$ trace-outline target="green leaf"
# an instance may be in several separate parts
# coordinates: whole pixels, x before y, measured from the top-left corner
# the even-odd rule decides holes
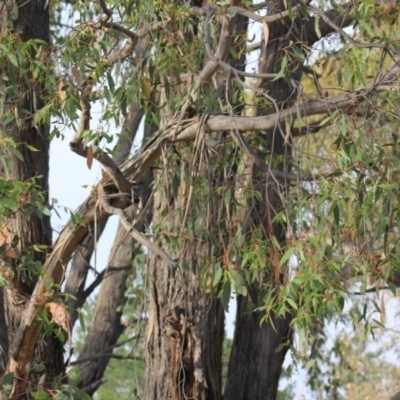
[[[42,364],[35,364],[35,366],[33,368],[34,371],[39,373],[44,371],[47,368]]]
[[[229,206],[232,194],[232,193],[231,189],[228,189],[225,193],[224,199],[224,203],[227,208]]]
[[[11,372],[6,374],[2,377],[1,384],[0,386],[6,385],[12,382],[14,375],[14,374],[15,373]]]
[[[18,67],[18,61],[17,57],[13,54],[9,54],[8,57],[11,63],[16,67]]]
[[[308,362],[306,364],[305,369],[308,370],[315,364],[316,360],[315,358],[313,359],[308,360]]]
[[[113,79],[110,73],[107,73],[106,75],[108,83],[108,85],[112,94],[113,93],[115,92],[115,84]]]
[[[221,279],[223,272],[223,270],[220,266],[215,272],[214,277],[212,283],[212,287],[216,287],[219,283]]]
[[[228,280],[224,282],[222,290],[221,298],[223,307],[226,312],[230,311],[229,310],[229,306],[231,291],[231,284],[229,280]]]
[[[294,308],[292,309],[298,310],[298,306],[293,299],[289,298],[287,298],[287,302]]]
[[[32,146],[28,144],[26,145],[28,149],[34,152],[36,152],[41,151]]]
[[[292,247],[287,250],[282,257],[279,264],[280,267],[293,255],[296,250],[296,248]]]
[[[39,391],[37,392],[31,392],[31,394],[34,399],[41,400],[45,400],[50,399],[49,395],[44,391]]]
[[[320,30],[319,23],[319,17],[317,14],[315,17],[315,26],[314,24],[315,31],[317,35],[318,39],[320,39],[322,35]]]
[[[13,209],[17,207],[17,203],[9,198],[0,198],[0,206],[5,207],[3,208],[8,208]]]
[[[12,9],[10,13],[10,16],[11,20],[16,21],[18,20],[19,11],[18,6],[19,5],[15,4]]]

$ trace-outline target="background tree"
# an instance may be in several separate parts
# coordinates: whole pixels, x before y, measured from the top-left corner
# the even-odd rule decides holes
[[[141,339],[146,358],[146,398],[275,399],[285,354],[292,345],[294,329],[310,339],[313,351],[320,343],[315,327],[326,323],[341,314],[349,293],[391,288],[394,293],[398,279],[397,174],[398,80],[398,11],[394,4],[352,3],[333,6],[305,2],[227,3],[163,1],[150,3],[102,1],[52,4],[53,36],[49,45],[49,13],[46,1],[5,2],[1,9],[1,99],[3,160],[2,213],[2,292],[0,318],[8,332],[0,336],[3,389],[12,397],[84,397],[100,388],[108,363],[130,326],[121,319],[128,312],[135,324],[147,323],[145,340],[138,325],[129,338]],[[75,129],[70,149],[85,160],[90,169],[95,159],[102,165],[102,179],[51,246],[48,195],[48,138],[60,137],[64,126]],[[59,340],[68,338],[82,308],[95,290],[99,291],[85,340],[72,356],[75,366],[67,376]],[[113,214],[121,221],[107,265],[88,285],[91,257],[107,220]],[[222,370],[224,313],[233,294],[237,295],[237,317],[224,388]],[[131,157],[131,144],[144,118],[143,147]],[[248,26],[257,23],[264,34],[260,43],[249,43]],[[365,331],[372,331],[385,322],[370,320],[365,310],[356,319],[365,321]],[[103,104],[99,126],[93,126],[92,106],[98,101]],[[129,308],[129,291],[137,287],[140,299],[134,311]],[[246,68],[246,54],[258,49],[257,66]],[[139,274],[145,262],[135,263],[137,257],[146,259],[148,270],[146,278]],[[351,36],[341,28],[354,24]],[[315,351],[307,358],[315,363]],[[384,303],[375,305],[382,312]]]

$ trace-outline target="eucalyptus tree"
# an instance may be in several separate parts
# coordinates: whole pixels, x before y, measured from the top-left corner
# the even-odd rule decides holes
[[[285,0],[254,4],[247,2],[114,1],[51,3],[39,0],[22,2],[11,0],[1,4],[2,32],[0,40],[1,73],[2,169],[0,209],[3,218],[1,234],[2,258],[0,321],[8,330],[0,335],[2,385],[4,393],[14,398],[55,396],[81,398],[94,393],[104,381],[103,376],[110,358],[125,358],[113,352],[122,334],[130,327],[121,322],[130,289],[138,288],[142,301],[130,319],[136,324],[131,340],[142,340],[146,355],[146,399],[276,399],[284,355],[292,345],[295,328],[310,336],[315,320],[333,319],[341,310],[352,289],[348,282],[359,283],[358,292],[364,294],[370,277],[374,279],[373,289],[396,288],[397,275],[398,117],[398,10],[394,3],[352,2],[335,5]],[[64,126],[76,132],[69,145],[83,168],[92,167],[94,160],[102,165],[102,179],[52,244],[49,219],[48,182],[48,139],[59,140]],[[71,342],[71,330],[84,304],[95,290],[99,291],[93,317],[80,353],[73,355],[76,370],[63,363],[62,340]],[[121,221],[106,269],[87,287],[90,260],[97,240],[111,214]],[[236,326],[224,388],[222,376],[224,313],[233,294],[237,296]],[[143,118],[145,128],[142,148],[131,156],[131,146]],[[139,267],[135,255],[148,267],[147,278],[133,279]],[[96,125],[91,110],[95,102],[102,102],[101,122]],[[254,24],[263,34],[259,43],[248,32]],[[119,141],[114,149],[110,144],[116,135]],[[370,330],[379,322],[370,322],[364,312]],[[140,358],[139,354],[126,354],[126,358]],[[353,25],[351,33],[342,29]]]

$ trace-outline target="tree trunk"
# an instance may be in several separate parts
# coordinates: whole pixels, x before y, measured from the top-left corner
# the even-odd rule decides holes
[[[78,316],[78,310],[81,308],[96,286],[100,284],[103,275],[98,276],[97,282],[93,282],[87,290],[84,289],[92,255],[94,250],[95,244],[99,239],[106,225],[107,220],[99,221],[97,232],[97,238],[93,235],[88,235],[83,241],[75,253],[65,285],[65,293],[70,295],[67,299],[66,304],[69,310],[70,318],[70,325],[72,330]],[[119,166],[124,162],[129,155],[132,148],[132,144],[136,135],[143,116],[143,111],[139,104],[135,103],[130,106],[128,114],[125,120],[122,132],[118,140],[117,146],[117,150],[113,157],[114,162]]]
[[[248,172],[252,175],[252,189],[261,193],[261,201],[255,196],[249,201],[248,212],[252,221],[246,229],[250,247],[254,236],[254,230],[261,232],[261,237],[269,242],[270,253],[266,254],[268,262],[265,266],[260,281],[250,285],[248,297],[238,296],[235,332],[229,364],[228,377],[224,399],[229,400],[272,400],[276,399],[282,365],[287,351],[292,341],[291,316],[276,318],[272,314],[271,319],[261,324],[263,313],[254,311],[260,305],[260,297],[263,293],[261,281],[267,282],[271,287],[282,285],[286,275],[278,272],[278,279],[272,263],[274,253],[280,251],[273,246],[274,240],[282,247],[286,242],[286,224],[278,222],[272,222],[277,214],[283,209],[288,189],[284,180],[277,181],[277,179],[258,170],[252,161]],[[260,73],[278,73],[281,61],[291,41],[301,44],[301,39],[293,33],[298,31],[293,27],[294,23],[289,18],[269,25],[269,42],[262,46],[259,67]],[[288,171],[288,158],[291,152],[291,137],[285,138],[285,127],[277,127],[271,132],[262,134],[267,144],[266,150],[260,152],[260,156],[264,159],[268,158],[273,170]],[[259,83],[270,97],[276,101],[275,105],[280,110],[290,107],[296,98],[298,90],[284,79]],[[301,63],[295,60],[290,67],[293,72],[292,79],[298,82],[301,76]],[[282,1],[269,4],[269,15],[285,9]],[[270,105],[269,113],[277,112],[274,106]],[[265,115],[265,105],[260,111]]]
[[[78,358],[79,372],[82,378],[80,385],[86,392],[92,395],[98,388],[103,381],[103,376],[114,348],[125,327],[121,322],[122,310],[118,310],[124,296],[127,280],[133,271],[132,261],[140,246],[134,242],[131,236],[123,226],[119,224],[117,233],[110,253],[110,257],[102,282],[92,321],[83,348]],[[152,171],[150,170],[145,176],[142,183],[142,192],[140,196],[143,206],[149,202],[151,193]],[[147,211],[134,228],[140,232],[144,231],[151,219],[151,214]],[[135,204],[125,211],[131,215],[133,221],[143,210]],[[154,125],[148,125],[145,130],[144,139],[149,138],[155,131]]]
[[[16,116],[14,122],[2,130],[3,137],[12,138],[17,145],[17,150],[21,153],[23,160],[14,154],[10,154],[9,162],[2,165],[5,178],[13,182],[18,181],[26,182],[32,178],[38,186],[35,193],[30,192],[28,199],[19,199],[21,204],[33,202],[35,194],[42,197],[42,205],[48,205],[49,147],[49,125],[36,125],[31,118],[36,110],[43,106],[42,95],[48,90],[40,84],[30,85],[25,76],[18,76],[18,69],[16,69],[18,92],[12,93],[5,91],[6,107],[2,111],[6,114],[12,113]],[[7,363],[12,356],[15,360],[19,357],[12,345],[16,331],[19,325],[27,303],[32,300],[30,296],[37,279],[32,272],[28,272],[19,259],[9,263],[13,277],[11,283],[13,290],[7,287],[2,290],[3,299],[0,303],[3,307],[0,314],[4,315],[8,334],[8,343],[1,343],[2,352],[1,356],[2,364]],[[15,35],[16,39],[23,42],[33,39],[40,39],[49,43],[49,14],[46,0],[33,0],[25,2],[10,1],[2,6],[0,17],[2,21],[2,34]],[[25,256],[35,261],[40,261],[43,265],[47,252],[37,252],[32,249],[33,245],[44,245],[51,246],[52,234],[49,215],[43,214],[39,211],[31,215],[22,211],[21,206],[14,216],[6,222],[6,226],[12,237],[19,241],[15,248],[20,257]],[[45,343],[41,339],[34,354],[30,354],[32,365],[42,362],[45,366],[45,379],[40,381],[46,386],[53,382],[55,378],[63,372],[63,347],[60,341],[53,337],[45,337]],[[31,389],[36,390],[37,383],[41,374],[31,372]],[[16,6],[18,11],[17,16],[13,18],[9,15]],[[33,147],[39,151],[31,151],[28,146]],[[24,376],[27,371],[17,371]],[[13,26],[10,28],[10,21],[14,19]],[[7,27],[11,30],[6,32]]]
[[[224,332],[224,312],[221,301],[210,296],[210,282],[201,285],[202,274],[212,272],[221,267],[227,267],[224,255],[229,239],[223,232],[228,216],[222,203],[227,183],[226,170],[231,168],[232,156],[227,149],[226,134],[218,134],[215,138],[204,139],[193,146],[176,146],[178,156],[169,153],[164,172],[158,174],[156,178],[160,180],[159,188],[154,196],[153,225],[158,243],[173,259],[177,259],[179,266],[175,268],[168,265],[158,257],[151,255],[149,270],[150,292],[150,306],[146,348],[147,368],[146,400],[164,399],[182,399],[217,400],[222,399],[222,351]],[[213,94],[214,101],[225,102],[226,88],[233,89],[232,81],[227,83],[226,72],[216,73],[214,82],[203,82],[203,89]],[[247,28],[247,19],[237,15],[232,21],[230,41],[236,34],[241,35]],[[232,64],[232,54],[226,54],[226,61],[238,69],[243,71],[245,55],[242,42],[233,45],[241,56]],[[206,53],[203,60],[203,66],[209,59]]]
[[[182,224],[182,212],[185,208],[185,179],[182,175],[181,187],[175,197],[168,199],[160,190],[155,194],[154,201],[153,222],[166,227],[165,231],[158,231],[158,237],[165,237],[161,243],[173,258],[178,258],[183,254],[184,258],[179,267],[172,268],[156,257],[151,257],[149,274],[150,280],[150,312],[147,337],[147,386],[146,399],[183,399],[188,398],[217,400],[221,398],[221,364],[224,314],[220,301],[211,299],[199,285],[199,273],[216,253],[216,249],[209,242],[206,218],[201,218],[196,234],[189,238],[176,240]],[[198,204],[197,215],[206,215],[207,211],[204,202],[202,207]],[[188,167],[182,164],[179,173],[184,174]]]

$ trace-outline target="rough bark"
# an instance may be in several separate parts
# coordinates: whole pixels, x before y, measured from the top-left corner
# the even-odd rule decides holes
[[[19,111],[24,110],[28,112],[27,116],[24,120],[20,120],[9,129],[3,130],[2,134],[13,139],[18,145],[18,149],[22,155],[23,161],[14,155],[10,155],[10,164],[3,164],[3,169],[6,179],[13,181],[26,181],[34,177],[43,195],[46,204],[48,200],[49,152],[49,143],[48,139],[49,129],[47,125],[37,125],[32,122],[32,115],[36,110],[33,104],[32,97],[35,91],[38,109],[43,106],[42,95],[43,88],[40,84],[32,88],[22,77],[19,81],[20,86],[19,99],[15,106]],[[40,340],[34,352],[20,352],[14,341],[17,330],[21,322],[22,316],[29,301],[36,279],[25,272],[16,270],[18,263],[14,262],[13,267],[15,275],[12,282],[13,290],[4,287],[2,291],[3,299],[1,303],[4,307],[0,313],[5,317],[8,334],[8,346],[5,342],[0,345],[4,353],[9,346],[8,354],[2,353],[1,360],[8,363],[11,357],[18,363],[23,360],[21,365],[26,365],[26,361],[45,364],[46,370],[43,385],[50,385],[63,370],[63,354],[62,345],[57,338],[49,337],[44,340]],[[5,2],[0,10],[0,16],[2,23],[14,6],[18,6],[18,15],[10,31],[20,40],[39,39],[49,42],[49,21],[48,8],[45,0],[33,0],[26,2]],[[27,215],[19,209],[14,217],[7,221],[7,227],[11,234],[18,236],[17,252],[20,256],[25,255],[31,256],[34,261],[45,263],[46,253],[33,252],[31,246],[41,244],[50,246],[52,235],[49,216],[44,215],[40,218],[34,215]],[[39,374],[31,373],[31,388],[35,389],[39,378]],[[16,373],[22,376],[27,376],[27,372],[16,367]],[[27,145],[34,146],[38,151],[34,152],[29,149]],[[19,394],[22,387],[13,394]]]
[[[153,221],[159,244],[173,257],[179,260],[177,267],[170,267],[158,257],[152,254],[149,267],[150,295],[150,309],[146,348],[147,370],[146,399],[152,400],[164,398],[178,400],[188,398],[218,400],[222,398],[222,348],[224,332],[224,311],[220,300],[211,298],[202,286],[200,275],[206,268],[219,266],[223,258],[224,238],[219,225],[226,217],[225,211],[221,211],[221,195],[216,192],[225,185],[225,168],[231,161],[226,151],[226,135],[219,133],[216,139],[207,140],[206,150],[201,150],[202,142],[197,143],[197,150],[182,146],[178,148],[179,157],[169,156],[165,172],[158,174],[162,189],[157,191],[154,196]],[[203,89],[215,92],[215,98],[225,100],[226,88],[230,91],[234,85],[227,81],[226,73],[217,72],[213,81],[209,78],[202,81]],[[240,34],[246,29],[246,18],[239,16],[228,22],[229,35]],[[192,152],[208,159],[202,168],[196,163]],[[228,52],[216,50],[220,57],[229,63],[233,58]],[[244,69],[244,54],[234,65],[239,70]],[[232,42],[228,35],[220,48],[228,49]],[[210,62],[210,54],[205,53],[203,66]],[[202,190],[196,187],[196,182],[204,182]],[[207,146],[214,151],[207,156]],[[179,187],[174,187],[174,182],[180,181]],[[212,235],[220,246],[212,242]]]
[[[263,313],[253,311],[259,306],[262,293],[260,282],[264,279],[274,285],[285,283],[273,278],[272,253],[278,250],[271,244],[270,260],[265,267],[264,277],[260,277],[260,281],[249,285],[249,297],[238,296],[235,332],[229,365],[227,385],[224,400],[257,400],[255,399],[272,400],[276,399],[282,365],[292,339],[290,326],[291,316],[276,318],[272,315],[272,319],[260,324]],[[263,238],[272,241],[273,236],[280,245],[285,245],[286,231],[285,223],[273,222],[275,216],[283,209],[288,190],[284,180],[278,181],[270,175],[264,175],[252,161],[251,173],[253,189],[261,193],[262,200],[251,199],[248,206],[250,218],[247,235],[251,241],[253,229],[260,229]],[[288,19],[273,23],[269,26],[270,36],[267,46],[262,47],[259,68],[260,73],[279,73],[279,64],[291,42],[302,44],[305,40],[296,32],[302,32],[292,20]],[[267,147],[260,155],[263,159],[268,156],[273,169],[288,172],[287,160],[291,150],[291,139],[285,137],[285,131],[278,123],[266,139]],[[275,102],[275,107],[281,110],[291,107],[297,95],[297,88],[283,79],[266,81],[261,85]],[[293,80],[299,82],[301,75],[301,62],[293,62],[291,66]],[[269,13],[273,14],[280,10],[285,10],[283,2],[270,3]],[[277,110],[271,106],[269,110],[264,107],[258,111],[262,114],[272,113]],[[282,274],[280,280],[284,279]]]
[[[93,383],[101,380],[110,358],[97,358],[95,357],[105,353],[111,353],[113,348],[124,329],[124,327],[121,322],[122,311],[116,311],[121,302],[126,286],[126,280],[131,271],[129,263],[132,258],[133,252],[133,246],[132,239],[120,224],[111,251],[108,269],[104,276],[95,309],[93,318],[86,338],[84,347],[79,356],[78,361],[85,359],[89,359],[94,357],[94,361],[89,361],[79,364],[79,374],[82,376],[81,387],[88,387]],[[91,390],[88,394],[94,394]]]
[[[164,240],[163,243],[173,257],[179,257],[184,253],[184,260],[175,268],[170,267],[157,257],[152,257],[149,268],[150,292],[150,311],[147,338],[147,382],[146,399],[182,399],[186,398],[207,399],[221,399],[220,383],[223,330],[223,310],[220,302],[209,297],[199,285],[198,273],[215,255],[215,248],[209,243],[205,219],[196,235],[173,245]],[[155,194],[153,217],[154,223],[168,226],[167,231],[157,233],[164,234],[166,239],[173,239],[179,231],[182,223],[182,216],[180,212],[185,206],[185,197],[182,192],[174,198],[168,198],[160,191]],[[202,214],[207,212],[204,205],[196,210]]]

